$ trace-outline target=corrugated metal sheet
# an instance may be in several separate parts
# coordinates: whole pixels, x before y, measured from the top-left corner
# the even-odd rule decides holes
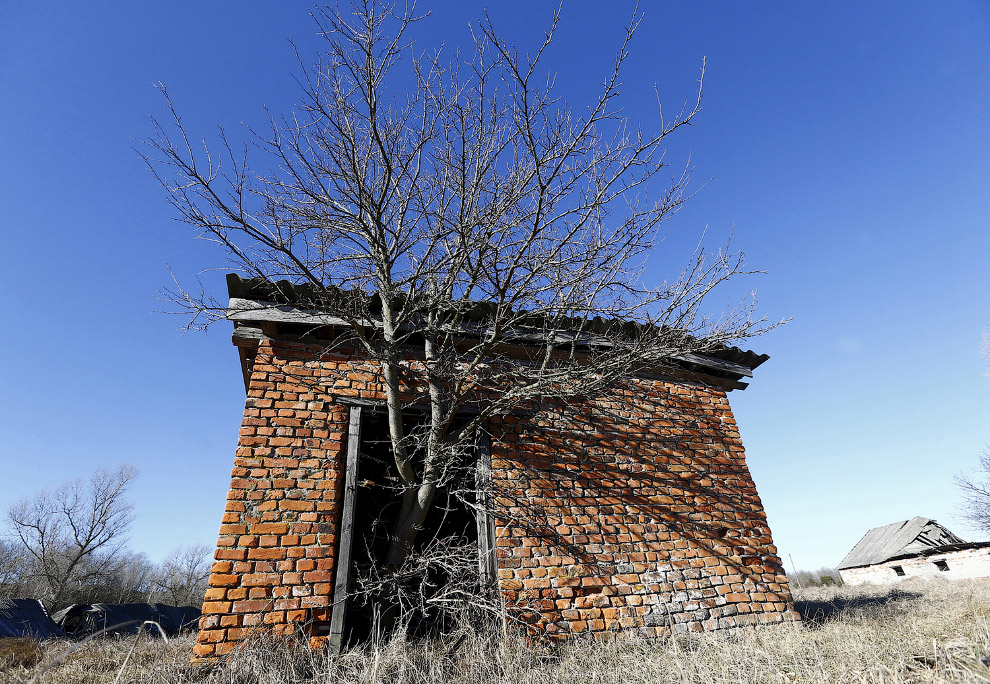
[[[324,301],[333,293],[340,297],[366,298],[368,310],[373,314],[382,308],[377,296],[369,296],[355,291],[317,290],[310,284],[293,284],[286,280],[273,282],[259,278],[243,279],[238,274],[227,273],[227,283],[230,300],[227,318],[236,321],[257,321],[266,320],[275,322],[326,325],[342,325],[343,319],[304,307],[306,302]],[[769,359],[768,355],[733,347],[721,345],[717,348],[706,349],[703,355],[726,362],[747,370],[740,375],[752,376],[752,371]],[[578,318],[572,319],[575,326],[591,336],[599,342],[614,335],[637,330],[639,324],[635,322],[622,323],[597,317],[591,321]],[[471,302],[465,316],[468,321],[482,322],[494,306],[489,302]],[[565,335],[561,342],[571,341]],[[733,373],[738,373],[738,369],[731,369]]]
[[[134,603],[136,604],[75,604],[54,614],[53,618],[70,637],[77,638],[119,625],[124,625],[112,631],[115,633],[135,633],[142,629],[154,628],[144,624],[147,621],[156,622],[167,635],[173,635],[185,631],[196,631],[201,609],[194,607],[177,607],[161,604]]]
[[[953,534],[934,520],[921,517],[915,517],[911,519],[872,529],[858,542],[837,567],[837,569],[866,566],[884,562],[896,556],[917,553],[946,545],[964,543],[962,539]]]
[[[65,634],[50,617],[40,601],[33,599],[0,599],[0,637],[30,637],[39,640],[53,638],[64,638]]]

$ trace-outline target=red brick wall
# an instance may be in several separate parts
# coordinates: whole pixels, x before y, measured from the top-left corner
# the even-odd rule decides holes
[[[492,425],[499,586],[512,615],[541,632],[558,635],[585,633],[599,635],[624,627],[661,635],[673,624],[675,631],[710,629],[789,619],[790,595],[724,392],[680,383],[638,379],[608,402],[541,406],[531,418],[506,417]],[[306,621],[329,619],[343,474],[348,412],[333,396],[383,399],[375,364],[341,352],[326,356],[318,346],[264,341],[259,346],[252,373],[227,504],[203,612],[196,656],[207,658],[225,653],[254,629],[290,634]]]
[[[699,386],[657,381],[634,381],[610,400],[542,410],[522,423],[509,418],[493,442],[493,477],[496,494],[499,576],[504,597],[539,632],[563,635],[582,633],[598,635],[619,629],[631,629],[651,635],[717,629],[792,619],[789,590],[756,489],[746,466],[742,444],[724,392]]]
[[[201,619],[196,656],[207,657],[223,654],[253,630],[264,629],[286,634],[308,619],[327,620],[332,590],[339,503],[343,485],[343,455],[346,441],[347,408],[329,403],[326,395],[318,390],[321,373],[332,370],[338,358],[330,358],[319,364],[304,362],[310,356],[302,345],[288,345],[273,355],[271,345],[263,342],[253,368],[225,511]]]

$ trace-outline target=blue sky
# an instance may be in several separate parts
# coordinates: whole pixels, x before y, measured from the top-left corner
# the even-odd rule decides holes
[[[629,117],[648,124],[655,112],[653,84],[670,110],[691,97],[703,56],[708,60],[704,106],[696,125],[671,141],[669,156],[677,164],[690,153],[698,185],[711,181],[669,224],[671,238],[650,265],[659,277],[706,228],[714,241],[734,230],[734,243],[764,275],[720,296],[729,298],[758,287],[761,311],[771,318],[792,317],[791,323],[746,346],[771,355],[748,389],[731,395],[751,467],[784,561],[807,569],[836,564],[868,528],[917,515],[935,517],[965,538],[982,538],[960,524],[952,476],[972,466],[990,438],[990,386],[980,338],[990,325],[990,230],[990,10],[984,2],[810,3],[648,2],[622,90]],[[190,132],[205,136],[264,118],[264,107],[286,112],[297,95],[289,36],[309,55],[319,46],[305,2],[5,2],[0,8],[0,269],[6,330],[0,341],[4,368],[0,385],[0,508],[44,485],[126,461],[139,467],[133,546],[157,559],[177,544],[216,541],[244,396],[236,354],[222,325],[208,334],[180,334],[181,322],[155,294],[170,281],[166,262],[185,280],[224,261],[173,217],[162,192],[132,149],[152,132],[148,116],[166,114],[155,82],[166,82]],[[560,94],[579,105],[606,71],[632,4],[569,0],[548,65],[557,72]],[[482,2],[423,2],[434,14],[418,31],[419,46],[468,44],[468,23],[481,15]],[[490,13],[498,29],[524,47],[540,39],[555,4],[501,0]],[[202,274],[204,286],[222,295],[222,270]]]

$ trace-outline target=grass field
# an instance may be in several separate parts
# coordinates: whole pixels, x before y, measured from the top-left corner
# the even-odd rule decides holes
[[[192,638],[172,639],[168,644],[145,637],[95,641],[84,645],[36,679],[41,684],[116,682],[249,684],[357,682],[372,684],[494,684],[504,682],[563,683],[714,682],[891,682],[990,682],[990,580],[970,582],[936,581],[900,584],[896,589],[866,588],[812,588],[798,592],[798,608],[805,617],[803,626],[751,628],[727,634],[712,634],[657,641],[623,637],[607,643],[578,642],[551,648],[517,639],[448,638],[438,642],[412,644],[395,642],[346,654],[336,660],[285,645],[266,645],[245,649],[227,662],[211,668],[189,665]],[[66,643],[50,643],[34,654],[29,645],[7,648],[27,663],[0,669],[0,682],[28,682],[65,650]]]

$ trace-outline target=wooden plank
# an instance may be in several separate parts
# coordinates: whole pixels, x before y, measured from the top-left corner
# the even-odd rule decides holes
[[[359,407],[368,408],[374,410],[386,408],[386,402],[383,400],[378,400],[366,399],[350,396],[335,396],[335,402],[339,404],[351,407]]]
[[[669,367],[658,366],[648,371],[635,371],[633,377],[651,380],[659,380],[681,382],[685,381],[703,384],[727,390],[745,390],[749,383],[738,382],[724,378],[718,378],[704,373]]]
[[[375,400],[349,396],[337,396],[333,398],[335,403],[346,406],[359,406],[375,412],[387,409],[386,400]],[[430,405],[425,403],[407,403],[402,406],[402,413],[412,412],[421,413],[431,410]],[[477,406],[461,406],[456,409],[455,414],[460,417],[475,416],[485,409]],[[512,409],[499,412],[494,415],[509,415],[521,417],[527,417],[533,415],[534,411],[530,409]]]
[[[343,637],[347,607],[347,593],[349,589],[352,559],[355,508],[361,438],[361,425],[362,407],[358,405],[350,406],[347,448],[347,457],[344,484],[344,493],[337,553],[335,560],[336,573],[331,614],[330,639],[330,650],[339,655],[343,645]]]
[[[246,393],[250,390],[250,382],[255,356],[254,350],[246,349],[239,346],[238,351],[242,372],[243,379]]]
[[[232,342],[235,346],[242,347],[251,347],[256,348],[261,340],[266,338],[260,327],[236,323],[232,336]]]
[[[693,352],[685,352],[683,353],[670,355],[672,359],[678,360],[698,365],[716,370],[730,373],[744,377],[753,377],[752,370],[746,366],[707,355]]]
[[[476,451],[476,463],[475,474],[477,513],[476,519],[479,550],[479,568],[482,587],[490,587],[496,580],[495,536],[494,531],[491,462],[491,448],[490,435],[484,430],[479,430]]]

